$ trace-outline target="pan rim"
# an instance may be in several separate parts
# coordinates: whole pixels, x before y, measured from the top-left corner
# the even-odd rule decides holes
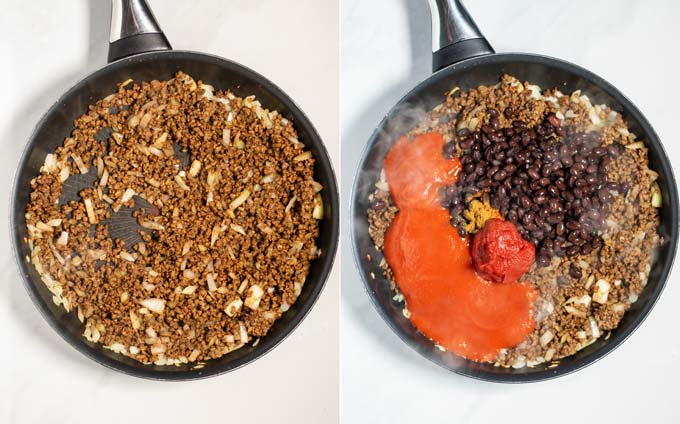
[[[10,190],[9,217],[12,251],[24,287],[43,318],[60,337],[65,342],[86,357],[107,368],[135,377],[160,381],[178,381],[199,380],[228,373],[252,363],[272,351],[294,332],[315,306],[325,287],[334,267],[339,241],[339,192],[334,165],[323,140],[308,116],[290,96],[276,84],[261,74],[237,62],[215,55],[187,50],[162,50],[139,54],[114,61],[84,76],[59,96],[38,120],[25,143],[15,171]],[[150,369],[135,368],[118,359],[104,355],[98,350],[92,349],[81,338],[62,328],[56,318],[38,292],[37,286],[28,274],[24,258],[20,257],[20,246],[22,242],[16,227],[17,213],[15,206],[18,196],[19,180],[27,164],[29,156],[33,149],[38,131],[66,98],[80,89],[88,82],[117,67],[124,67],[136,62],[153,61],[160,57],[183,56],[188,59],[210,61],[224,68],[232,68],[242,73],[260,84],[291,111],[298,115],[297,125],[305,128],[310,134],[310,144],[318,149],[322,161],[329,170],[327,190],[331,203],[328,207],[331,230],[328,235],[330,242],[329,248],[320,262],[321,272],[313,287],[307,304],[302,305],[298,313],[278,335],[268,340],[262,339],[257,350],[238,359],[235,366],[229,366],[229,362],[215,367],[182,371],[165,371]]]
[[[449,366],[438,358],[420,349],[417,342],[410,339],[392,319],[383,305],[371,289],[362,261],[357,222],[356,224],[360,175],[366,167],[367,160],[379,138],[381,131],[395,114],[399,106],[416,95],[424,88],[463,69],[468,69],[480,65],[513,62],[524,62],[559,68],[589,81],[601,89],[623,106],[625,111],[641,124],[645,132],[645,136],[657,149],[661,164],[667,171],[667,179],[671,213],[667,220],[671,222],[678,222],[678,191],[672,165],[664,148],[655,130],[639,109],[619,90],[597,74],[571,62],[545,55],[517,52],[504,52],[473,57],[447,66],[428,76],[412,87],[386,112],[366,142],[353,177],[350,201],[349,228],[355,268],[358,272],[371,303],[388,327],[408,346],[429,361],[449,371],[462,376],[488,382],[509,384],[532,383],[550,380],[579,371],[599,361],[623,344],[642,324],[649,315],[658,301],[666,285],[674,264],[677,251],[678,237],[678,226],[674,225],[669,237],[670,249],[669,258],[664,260],[657,285],[646,305],[641,310],[629,329],[620,338],[573,363],[532,373],[516,374],[503,374],[480,370],[470,372],[468,367],[456,368]],[[464,362],[474,362],[461,357]]]

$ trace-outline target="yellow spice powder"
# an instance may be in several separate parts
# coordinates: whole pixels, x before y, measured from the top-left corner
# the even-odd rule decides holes
[[[492,218],[500,218],[501,216],[498,210],[494,208],[486,201],[474,199],[470,203],[468,208],[462,213],[468,223],[464,226],[466,233],[475,233],[483,227],[486,221]]]

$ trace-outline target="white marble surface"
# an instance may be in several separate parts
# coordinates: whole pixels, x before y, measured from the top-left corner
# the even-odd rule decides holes
[[[680,389],[680,342],[677,329],[680,292],[677,267],[655,309],[640,328],[628,341],[605,359],[580,372],[553,381],[536,384],[512,386],[480,382],[454,375],[424,360],[397,338],[374,310],[354,267],[349,242],[342,247],[341,368],[341,421],[347,423],[442,423],[541,422],[562,423],[585,422],[680,422],[677,394]],[[535,0],[468,0],[468,8],[496,50],[533,52],[556,56],[585,66],[612,82],[636,103],[658,131],[676,170],[680,170],[680,145],[677,141],[677,100],[680,96],[677,73],[680,60],[676,41],[680,39],[680,3],[674,1],[568,0],[543,1]],[[385,112],[410,88],[430,74],[430,18],[426,0],[343,0],[341,4],[341,80],[342,190],[347,207],[352,180],[363,146]],[[344,224],[349,221],[345,209]]]
[[[29,1],[0,1],[0,79],[3,83],[0,108],[0,196],[2,200],[0,241],[0,335],[3,341],[0,356],[3,367],[0,378],[0,423],[15,424],[25,423],[222,422],[280,422],[325,423],[338,422],[338,324],[339,266],[335,270],[317,304],[299,328],[277,348],[256,362],[230,374],[197,382],[167,383],[142,380],[110,371],[86,358],[65,343],[41,317],[24,290],[9,246],[9,211],[10,186],[20,153],[35,123],[57,97],[80,78],[105,64],[109,31],[109,0]],[[230,58],[259,71],[279,85],[306,111],[323,137],[336,164],[339,159],[338,115],[338,37],[337,0],[256,1],[242,0],[219,1],[148,0],[174,48],[198,50]]]

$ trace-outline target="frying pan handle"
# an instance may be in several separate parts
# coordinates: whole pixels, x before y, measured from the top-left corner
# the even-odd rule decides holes
[[[150,8],[145,0],[112,0],[111,23],[111,32],[108,59],[108,63],[133,55],[146,52],[173,49],[160,28]]]
[[[433,56],[433,73],[452,64],[472,57],[494,53],[494,51],[466,10],[460,0],[429,0],[432,18]]]

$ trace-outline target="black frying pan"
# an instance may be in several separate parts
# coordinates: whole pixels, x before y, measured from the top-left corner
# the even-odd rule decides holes
[[[352,198],[352,231],[355,260],[369,295],[381,315],[402,340],[426,358],[443,367],[462,375],[490,381],[514,383],[544,380],[574,372],[598,360],[618,346],[640,325],[654,305],[661,293],[671,269],[678,239],[678,193],[670,163],[654,130],[639,110],[617,89],[598,76],[576,65],[554,58],[529,54],[495,53],[458,0],[430,0],[433,18],[433,75],[422,82],[400,100],[375,130],[364,152],[354,184]],[[545,364],[531,368],[507,369],[470,361],[450,353],[438,350],[432,342],[418,331],[402,313],[403,305],[392,299],[394,295],[379,266],[383,254],[375,249],[367,231],[368,194],[373,191],[387,152],[397,138],[417,124],[399,112],[417,107],[429,110],[444,99],[444,93],[457,86],[464,90],[482,85],[495,85],[504,72],[545,88],[557,87],[565,93],[579,89],[595,103],[604,103],[622,114],[632,131],[644,140],[649,149],[650,167],[660,174],[658,182],[662,192],[663,204],[659,231],[665,241],[652,268],[648,284],[638,300],[625,315],[620,324],[607,341],[601,339],[572,356],[561,360],[560,365],[550,370]]]
[[[259,74],[234,62],[215,56],[187,51],[173,51],[144,0],[114,0],[112,12],[112,37],[108,55],[109,64],[85,78],[63,95],[40,120],[30,139],[21,159],[14,183],[11,212],[14,249],[25,285],[34,302],[50,325],[70,344],[85,355],[104,365],[125,373],[141,377],[170,380],[194,379],[220,374],[243,366],[268,352],[294,330],[310,310],[321,292],[332,266],[337,246],[339,227],[337,184],[328,154],[320,137],[307,117],[291,99],[277,86]],[[300,139],[316,158],[315,179],[323,185],[324,219],[320,221],[320,235],[316,243],[322,251],[322,256],[313,262],[301,294],[294,305],[274,325],[267,336],[262,338],[257,346],[248,345],[217,360],[210,360],[202,369],[192,369],[190,365],[175,367],[145,365],[102,348],[102,345],[88,342],[82,336],[83,326],[74,314],[54,305],[51,294],[43,284],[33,266],[26,261],[30,249],[23,240],[27,235],[26,224],[24,215],[30,191],[29,181],[38,174],[47,153],[54,151],[72,131],[74,120],[86,111],[89,104],[117,90],[117,84],[130,78],[137,82],[170,79],[179,69],[212,85],[217,89],[230,89],[238,96],[255,95],[265,108],[277,110],[294,123]]]

